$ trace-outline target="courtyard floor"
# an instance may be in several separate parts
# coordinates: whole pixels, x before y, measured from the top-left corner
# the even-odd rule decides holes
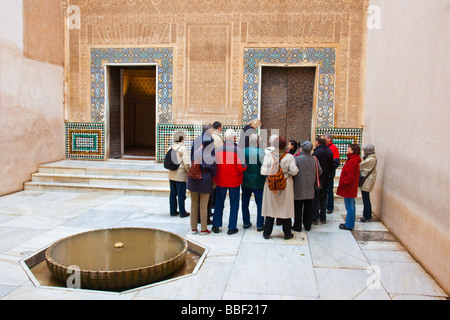
[[[252,201],[251,209],[253,228],[243,230],[241,214],[239,218],[238,233],[230,236],[226,234],[228,218],[228,203],[225,211],[223,232],[206,236],[190,234],[189,218],[169,217],[168,198],[158,197],[90,193],[23,191],[0,198],[0,298],[7,300],[37,299],[62,300],[96,299],[107,300],[119,299],[216,300],[300,300],[309,299],[322,300],[341,299],[400,300],[404,299],[433,300],[448,300],[447,295],[424,269],[419,265],[381,222],[357,223],[354,232],[339,230],[338,225],[344,221],[345,210],[342,202],[338,201],[336,211],[328,217],[328,223],[315,226],[308,232],[295,233],[295,238],[284,241],[281,226],[276,226],[271,239],[265,240],[255,227],[256,205]],[[85,231],[117,227],[145,227],[161,229],[174,232],[210,249],[197,274],[170,282],[122,294],[35,286],[19,262],[62,238]],[[362,203],[357,203],[358,221],[362,211]],[[186,207],[190,208],[190,198]]]

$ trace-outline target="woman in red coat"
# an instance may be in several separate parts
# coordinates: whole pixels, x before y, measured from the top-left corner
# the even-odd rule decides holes
[[[356,144],[351,144],[347,150],[347,161],[342,170],[340,178],[339,185],[337,192],[338,196],[344,197],[344,201],[347,212],[346,223],[344,224],[340,224],[339,229],[350,230],[354,229],[356,214],[355,215],[356,208],[355,199],[357,196],[360,172],[360,165],[361,161],[360,154],[360,146]]]

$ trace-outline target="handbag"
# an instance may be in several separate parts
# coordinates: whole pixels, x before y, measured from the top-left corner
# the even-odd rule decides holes
[[[199,161],[198,162],[195,158],[197,151],[202,152],[200,151],[204,148],[203,147],[202,145],[194,154],[194,160],[193,160],[191,165],[187,174],[188,178],[196,180],[201,180],[202,178],[201,163],[203,160],[203,156],[202,159]]]
[[[366,180],[372,173],[375,169],[377,164],[377,161],[376,161],[374,166],[372,170],[370,171],[368,175],[364,177],[361,175],[360,174],[359,181],[359,187],[362,187],[364,184]]]
[[[316,177],[315,190],[321,190],[322,188],[322,186],[319,178],[318,161],[317,157],[314,157],[316,162]]]

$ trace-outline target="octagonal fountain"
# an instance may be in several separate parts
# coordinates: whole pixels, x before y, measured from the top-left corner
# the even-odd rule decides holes
[[[126,290],[154,283],[172,274],[181,268],[185,262],[188,248],[187,240],[173,233],[155,229],[133,228],[120,228],[91,231],[72,236],[61,240],[51,246],[46,250],[45,257],[46,263],[53,276],[62,281],[66,282],[73,273],[73,270],[79,270],[81,288],[86,289],[114,291]]]

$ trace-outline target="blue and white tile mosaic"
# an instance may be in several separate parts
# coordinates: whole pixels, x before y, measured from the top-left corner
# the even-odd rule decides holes
[[[105,122],[105,64],[144,64],[153,63],[157,64],[158,83],[157,86],[158,108],[158,122],[164,124],[172,123],[173,101],[173,48],[91,48],[91,122]]]

